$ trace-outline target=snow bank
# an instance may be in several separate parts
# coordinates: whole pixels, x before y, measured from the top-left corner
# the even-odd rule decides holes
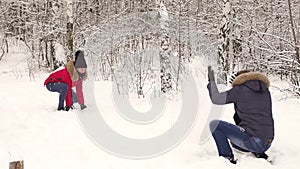
[[[154,158],[141,160],[133,160],[117,157],[104,151],[94,144],[87,136],[82,129],[77,118],[77,114],[74,110],[69,112],[61,112],[55,111],[58,101],[58,94],[49,92],[43,86],[43,82],[47,74],[42,75],[34,81],[28,81],[28,79],[13,80],[13,78],[7,78],[6,74],[1,73],[0,78],[3,79],[0,85],[1,92],[0,107],[0,169],[8,168],[8,162],[15,160],[25,160],[25,169],[63,169],[67,168],[78,169],[110,168],[117,169],[131,169],[135,168],[152,169],[156,168],[165,169],[192,169],[207,168],[211,169],[216,168],[241,168],[245,169],[262,168],[268,169],[285,168],[294,169],[299,168],[300,160],[299,152],[300,146],[297,141],[300,139],[299,128],[300,114],[299,116],[300,101],[296,99],[288,99],[282,100],[282,93],[272,87],[273,105],[276,134],[274,142],[271,148],[267,153],[273,158],[275,158],[275,163],[273,166],[263,160],[254,158],[248,154],[235,154],[240,157],[238,165],[233,165],[222,158],[218,157],[216,147],[212,138],[200,144],[200,136],[208,117],[211,105],[206,88],[206,81],[205,69],[201,65],[194,68],[194,75],[198,88],[199,101],[198,110],[198,117],[192,129],[184,141],[172,150],[160,156]],[[97,106],[111,127],[121,133],[130,137],[151,137],[152,133],[142,132],[141,128],[157,134],[164,131],[168,126],[171,127],[176,117],[171,115],[164,117],[163,121],[156,124],[135,129],[139,125],[131,124],[123,118],[119,118],[114,106],[112,99],[111,83],[107,82],[96,82],[94,91],[97,102]],[[0,73],[9,68],[6,65],[16,59],[19,61],[27,57],[22,54],[0,62]],[[165,110],[176,113],[180,108],[180,104],[177,99],[168,103]],[[232,121],[232,104],[225,107],[223,115],[221,118],[227,121]],[[132,105],[143,106],[142,102],[133,101]],[[95,106],[91,104],[87,97],[87,104],[88,108]],[[278,81],[274,85],[281,85]],[[87,111],[77,113],[90,113]]]

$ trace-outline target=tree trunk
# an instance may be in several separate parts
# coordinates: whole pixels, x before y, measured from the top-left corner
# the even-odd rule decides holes
[[[52,61],[54,70],[55,70],[59,67],[57,59],[55,57],[55,44],[53,39],[51,39],[50,42],[50,52],[49,50],[50,54],[50,57]]]
[[[67,60],[72,59],[73,47],[73,25],[74,27],[73,20],[73,3],[72,1],[68,1],[67,6],[67,13],[68,17],[67,28],[66,41],[67,39],[67,50],[68,48],[67,55]]]
[[[44,52],[45,56],[45,57],[47,61],[47,65],[50,69],[51,67],[51,71],[53,69],[52,62],[51,63],[51,58],[48,57],[48,40],[46,39],[44,39],[45,49],[45,54]]]
[[[292,35],[294,39],[294,45],[296,57],[297,62],[300,64],[300,60],[299,49],[298,44],[297,40],[298,41],[296,36],[294,24],[294,21],[292,13],[291,4],[290,0],[288,0],[288,4],[289,12],[290,20]]]
[[[291,4],[290,0],[288,0],[288,4],[290,20],[291,29],[293,38],[294,38],[294,42],[295,54],[297,56],[295,56],[298,63],[300,64],[299,48],[298,45],[296,34],[295,32],[294,21],[292,13]],[[293,67],[293,69],[291,73],[291,80],[293,85],[297,87],[294,88],[294,90],[296,93],[296,94],[300,95],[299,83],[299,79],[297,75],[298,74],[297,69],[298,66],[295,67],[297,68]]]
[[[73,23],[69,22],[67,24],[67,36],[66,34],[67,38],[66,36],[67,42],[67,46],[68,52],[67,52],[69,57],[72,56],[73,50]]]
[[[5,46],[6,51],[4,52],[8,53],[9,52],[8,39],[7,41],[8,36],[7,33],[4,33],[4,39],[3,39]]]
[[[179,14],[178,18],[179,16],[178,31],[178,67],[177,72],[176,87],[177,91],[178,89],[179,83],[180,73],[181,69],[180,71],[182,56],[182,46],[181,42],[182,44],[181,37],[181,22],[182,6],[180,1],[179,3]]]
[[[4,49],[1,48],[2,52],[0,56],[0,61],[1,61],[5,53]]]
[[[219,48],[219,64],[221,65],[220,80],[221,80],[225,83],[227,83],[228,75],[230,71],[231,62],[230,64],[231,59],[230,58],[232,54],[230,50],[231,50],[232,46],[231,45],[230,35],[232,30],[232,26],[230,22],[230,19],[231,5],[229,0],[225,0],[223,1],[224,3],[222,25],[220,29],[220,36],[221,44],[222,44]]]
[[[163,32],[161,35],[161,42],[160,51],[159,53],[160,57],[161,81],[161,91],[165,93],[171,90],[172,88],[172,79],[170,63],[170,52],[171,54],[170,39],[168,29],[168,14],[166,10],[166,8],[161,7],[161,9],[159,9],[160,16],[161,16],[160,20],[160,24],[161,30]],[[157,5],[165,5],[162,3],[157,3]]]

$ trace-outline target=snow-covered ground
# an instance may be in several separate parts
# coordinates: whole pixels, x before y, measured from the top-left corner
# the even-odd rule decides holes
[[[0,91],[1,95],[0,102],[0,169],[8,169],[9,161],[24,160],[26,169],[92,169],[96,168],[113,169],[184,169],[215,168],[242,168],[246,169],[261,168],[267,169],[282,168],[297,169],[300,165],[300,146],[297,142],[300,138],[299,127],[300,116],[299,112],[300,106],[300,100],[294,99],[284,99],[286,94],[273,87],[271,89],[273,100],[273,112],[275,123],[275,139],[268,153],[275,161],[273,166],[264,160],[254,158],[248,154],[236,154],[239,160],[237,165],[233,165],[222,158],[218,157],[216,147],[212,138],[205,141],[199,140],[208,118],[211,106],[206,87],[207,82],[204,67],[199,63],[194,69],[194,76],[197,86],[199,101],[197,118],[192,128],[184,140],[170,151],[161,155],[147,159],[133,160],[120,157],[108,153],[94,144],[85,132],[79,118],[82,113],[88,114],[89,110],[84,111],[74,110],[67,112],[55,111],[58,100],[58,94],[49,92],[43,85],[44,79],[48,77],[46,73],[38,73],[34,79],[29,79],[26,67],[26,55],[16,53],[9,55],[0,62]],[[156,121],[151,124],[143,125],[132,123],[120,117],[116,110],[112,95],[111,82],[95,82],[93,85],[95,98],[87,98],[86,102],[89,109],[97,107],[109,126],[116,131],[131,138],[147,138],[164,132],[174,124],[181,108],[180,98],[166,102],[165,113]],[[227,105],[221,118],[227,121],[232,121],[232,105]],[[133,100],[132,104],[137,109],[147,109],[148,100]],[[286,83],[272,80],[274,86],[282,86]],[[94,99],[97,103],[91,102]]]

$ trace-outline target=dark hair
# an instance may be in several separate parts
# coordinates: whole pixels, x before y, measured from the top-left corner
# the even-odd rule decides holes
[[[230,80],[229,81],[231,84],[235,79],[235,78],[242,74],[252,72],[249,70],[241,70],[231,76]]]
[[[236,75],[236,77],[244,73],[249,73],[251,71],[249,70],[240,70],[242,71],[238,71],[235,75]]]
[[[75,59],[76,61],[78,57],[81,52],[82,52],[83,55],[83,51],[79,50],[78,49],[75,53]]]

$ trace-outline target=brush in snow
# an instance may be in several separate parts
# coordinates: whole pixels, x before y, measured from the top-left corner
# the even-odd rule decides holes
[[[10,162],[9,167],[9,169],[24,169],[24,161],[12,161],[14,162]]]

